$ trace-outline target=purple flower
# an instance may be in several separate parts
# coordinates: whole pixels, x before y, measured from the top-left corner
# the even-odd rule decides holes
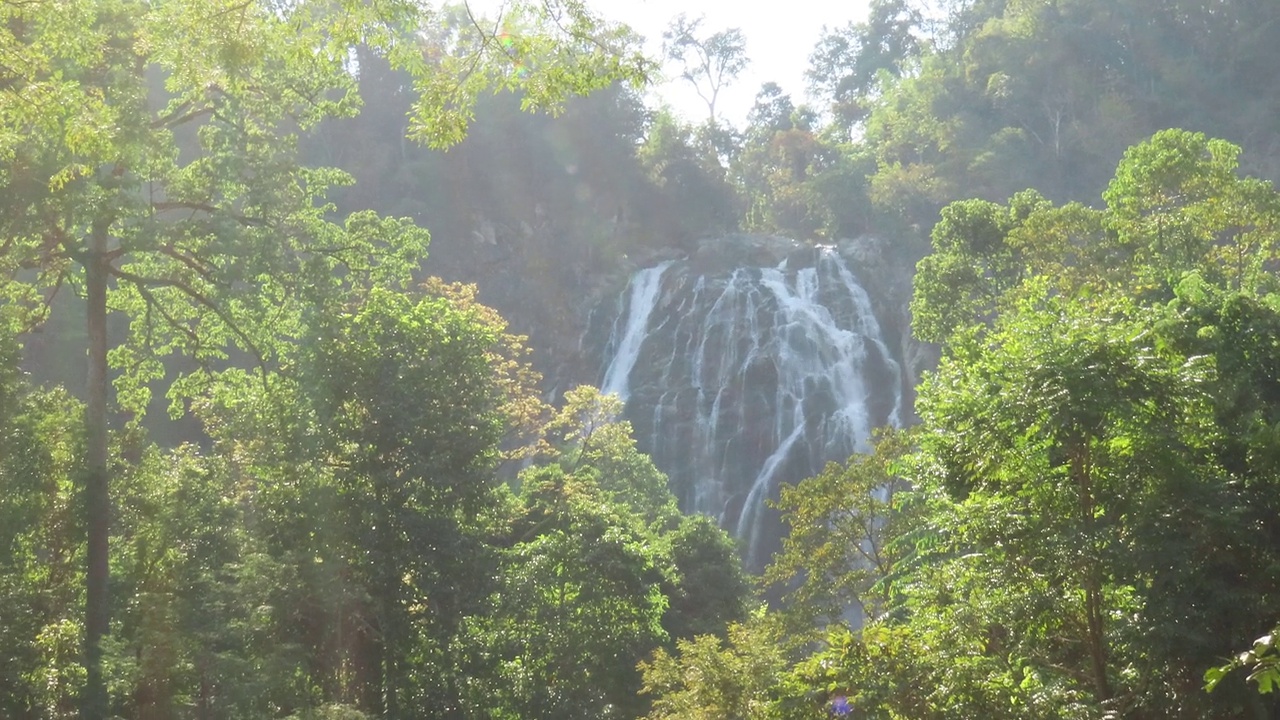
[[[837,716],[845,716],[851,714],[853,709],[848,700],[845,696],[837,696],[831,700],[831,712]]]

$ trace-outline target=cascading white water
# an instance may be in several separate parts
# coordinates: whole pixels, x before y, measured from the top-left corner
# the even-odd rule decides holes
[[[628,398],[628,411],[640,445],[670,477],[685,509],[714,515],[743,542],[747,566],[759,570],[780,538],[776,514],[764,505],[782,483],[793,483],[819,471],[825,463],[865,449],[874,427],[901,422],[904,381],[900,363],[888,349],[870,299],[840,253],[829,247],[799,249],[774,267],[743,267],[721,272],[698,272],[689,264],[665,264],[638,272],[631,281],[625,323],[615,322],[603,388]]]
[[[624,332],[605,375],[601,388],[604,393],[616,394],[625,401],[629,394],[629,377],[637,359],[641,345],[646,335],[648,323],[656,303],[662,275],[673,262],[667,261],[657,266],[638,271],[630,281],[631,290],[628,315]]]
[[[744,543],[743,547],[746,553],[745,562],[750,568],[759,563],[761,519],[763,515],[764,500],[770,489],[770,483],[780,463],[786,458],[792,447],[801,436],[804,430],[804,423],[798,422],[790,434],[766,461],[760,472],[752,484],[751,489],[745,500],[735,528],[736,537]]]

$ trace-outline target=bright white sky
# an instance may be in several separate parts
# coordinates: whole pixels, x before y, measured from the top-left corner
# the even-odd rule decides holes
[[[805,72],[810,54],[824,27],[839,28],[851,21],[865,21],[869,0],[587,0],[588,4],[608,20],[626,23],[647,39],[647,54],[656,59],[660,57],[662,32],[675,16],[684,11],[691,19],[705,15],[704,29],[707,35],[736,26],[745,36],[750,63],[737,80],[722,91],[716,103],[719,117],[742,129],[757,92],[764,82],[775,81],[799,104],[806,98]],[[706,118],[706,106],[689,85],[677,78],[653,89],[654,101],[669,103],[679,114],[698,123]],[[480,12],[489,12],[501,6],[503,0],[467,0],[469,5]],[[675,77],[677,72],[670,68],[668,75]]]
[[[865,21],[869,0],[587,0],[605,18],[626,23],[646,38],[648,53],[655,58],[660,55],[662,32],[673,17],[684,11],[691,19],[705,14],[704,28],[708,34],[732,27],[738,27],[745,36],[750,64],[734,83],[722,91],[716,107],[721,118],[741,128],[762,82],[775,81],[799,104],[806,96],[804,73],[810,54],[824,27],[837,28],[851,21]],[[677,79],[655,89],[654,93],[690,120],[701,121],[706,116],[706,106],[686,82]]]

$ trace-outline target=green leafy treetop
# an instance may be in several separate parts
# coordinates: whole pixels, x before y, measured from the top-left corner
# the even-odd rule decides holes
[[[1126,151],[1103,197],[1107,208],[1098,211],[1073,202],[1057,207],[1031,189],[1015,194],[1005,206],[982,200],[957,201],[946,207],[932,233],[933,253],[919,262],[912,308],[914,329],[921,339],[945,344],[967,332],[982,332],[1000,312],[1011,309],[1024,295],[1024,280],[1049,281],[1054,291],[1074,297],[1126,294],[1144,302],[1168,302],[1185,275],[1193,272],[1213,283],[1261,296],[1276,289],[1272,268],[1280,248],[1280,198],[1268,182],[1238,175],[1238,146],[1197,133],[1173,129],[1158,133]]]

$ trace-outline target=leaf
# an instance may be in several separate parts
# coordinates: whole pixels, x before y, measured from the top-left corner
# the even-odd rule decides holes
[[[1214,667],[1209,669],[1204,673],[1205,689],[1208,692],[1212,692],[1221,681],[1226,677],[1230,670],[1230,666],[1223,666],[1221,667]]]

